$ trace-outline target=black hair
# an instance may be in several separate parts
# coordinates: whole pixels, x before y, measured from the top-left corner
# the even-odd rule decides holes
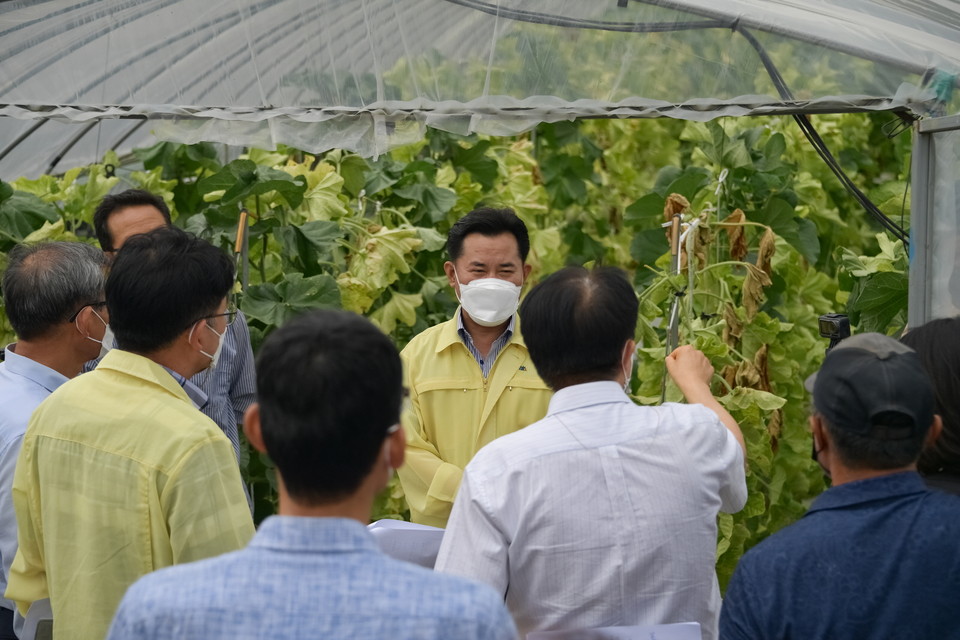
[[[343,499],[357,490],[374,466],[389,428],[399,422],[402,400],[402,367],[397,350],[388,337],[366,319],[350,312],[335,310],[317,310],[295,318],[271,334],[262,345],[255,362],[263,441],[283,480],[286,490],[296,501],[315,505]]]
[[[137,206],[152,206],[159,210],[168,225],[171,224],[171,216],[169,208],[161,197],[141,189],[129,189],[119,193],[106,195],[95,210],[93,219],[95,232],[102,250],[110,252],[114,251],[113,239],[110,234],[107,224],[110,215],[125,208]]]
[[[61,241],[29,245],[17,245],[9,253],[9,261],[2,280],[4,306],[11,325],[19,338],[28,341],[44,337],[59,324],[67,321],[86,305],[94,305],[103,301],[106,259],[105,255],[94,247],[80,242],[65,242]]]
[[[915,429],[912,418],[897,412],[886,412],[874,417],[872,424],[872,430],[902,430],[911,434],[906,437],[898,439],[884,439],[866,434],[858,434],[849,430],[832,426],[827,418],[821,414],[822,418],[838,456],[846,467],[853,469],[889,470],[902,468],[915,462],[921,451],[929,428]]]
[[[930,446],[923,450],[917,463],[918,469],[924,475],[942,472],[960,475],[960,317],[933,320],[909,331],[901,338],[902,342],[916,351],[933,384],[935,397],[935,412],[942,417],[943,427],[940,437]]]
[[[106,283],[106,296],[111,326],[119,348],[139,353],[151,353],[168,345],[192,324],[216,311],[233,286],[234,272],[232,263],[228,256],[211,244],[175,227],[161,227],[144,234],[132,236],[117,254]]]
[[[472,211],[457,221],[451,228],[448,234],[447,249],[451,261],[455,261],[462,255],[464,239],[470,234],[477,233],[491,238],[508,232],[516,238],[521,262],[525,262],[529,251],[529,236],[525,223],[510,209],[498,209],[482,207]]]
[[[633,338],[638,315],[638,298],[625,273],[617,268],[602,267],[589,271],[582,267],[567,267],[556,272],[533,288],[520,306],[521,330],[531,357],[541,378],[554,390],[585,382],[613,379],[619,370],[625,342]]]

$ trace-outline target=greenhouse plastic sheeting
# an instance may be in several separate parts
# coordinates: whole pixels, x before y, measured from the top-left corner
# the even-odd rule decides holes
[[[59,162],[98,158],[107,149],[143,144],[150,136],[184,142],[203,140],[271,148],[280,143],[315,152],[340,147],[371,156],[420,137],[427,126],[458,133],[516,134],[540,123],[586,117],[666,117],[705,120],[720,116],[904,109],[953,113],[958,102],[951,97],[960,71],[960,2],[940,0],[695,0],[688,1],[584,0],[59,0],[20,2],[0,2],[0,117],[0,176],[56,171]]]

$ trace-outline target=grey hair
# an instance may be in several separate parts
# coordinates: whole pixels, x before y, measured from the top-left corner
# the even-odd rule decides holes
[[[11,325],[19,338],[25,340],[41,338],[79,311],[83,306],[103,301],[107,259],[101,251],[90,245],[80,242],[57,241],[30,245],[18,245],[9,252],[8,265],[2,277],[2,292],[5,309]]]

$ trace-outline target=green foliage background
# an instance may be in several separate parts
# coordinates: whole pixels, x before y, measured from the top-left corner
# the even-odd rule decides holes
[[[315,307],[338,307],[365,314],[402,347],[416,333],[451,316],[457,304],[442,275],[446,231],[455,220],[479,204],[511,207],[531,231],[533,283],[566,264],[608,264],[627,269],[640,291],[639,354],[633,392],[639,403],[658,403],[664,368],[664,319],[674,293],[681,293],[681,339],[707,352],[718,373],[714,390],[741,424],[747,440],[749,501],[742,513],[721,516],[717,569],[724,585],[744,549],[799,517],[825,485],[810,457],[803,379],[817,367],[826,345],[816,332],[818,314],[847,310],[860,329],[897,332],[905,320],[907,262],[902,246],[877,233],[788,118],[720,120],[705,124],[679,121],[601,120],[540,126],[534,133],[513,138],[462,137],[430,130],[426,139],[370,161],[338,150],[316,157],[291,149],[253,150],[224,165],[215,146],[163,143],[135,152],[146,170],[108,177],[103,167],[120,163],[109,153],[102,163],[39,179],[0,183],[0,262],[15,243],[64,238],[92,242],[92,211],[111,188],[141,187],[162,195],[171,205],[177,224],[234,253],[241,208],[249,213],[248,258],[238,257],[239,294],[256,350],[263,337],[291,316]],[[909,134],[890,140],[882,133],[890,114],[817,116],[817,127],[855,181],[890,215],[908,222],[905,194],[909,164]],[[692,268],[676,277],[666,275],[668,245],[661,226],[671,193],[687,199],[687,220],[700,220],[687,245],[686,260]],[[255,498],[258,521],[275,509],[275,485],[270,460],[245,450],[242,466]],[[376,517],[406,517],[401,489],[395,483],[377,500]],[[0,331],[7,342],[14,340],[5,316],[0,316]],[[680,399],[671,386],[667,399]]]

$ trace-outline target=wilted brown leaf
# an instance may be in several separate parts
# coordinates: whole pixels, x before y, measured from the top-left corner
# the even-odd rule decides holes
[[[721,376],[731,388],[735,385],[737,369],[735,365],[725,365],[720,374]]]
[[[679,194],[671,193],[666,200],[664,208],[664,222],[670,222],[675,214],[680,214],[688,210],[690,206],[689,201],[683,196]]]
[[[757,351],[754,357],[753,363],[759,375],[760,379],[758,389],[769,392],[772,391],[769,375],[768,362],[768,345],[764,344]]]
[[[740,321],[732,304],[726,303],[723,310],[723,317],[725,322],[723,332],[723,338],[724,342],[731,346],[735,346],[742,334],[743,329],[743,325]]]
[[[773,453],[777,453],[779,446],[779,439],[782,430],[783,416],[782,410],[777,409],[772,414],[766,426],[768,432],[770,436],[770,445]]]
[[[746,262],[748,272],[744,280],[742,292],[742,303],[746,312],[746,316],[748,320],[753,318],[759,309],[760,305],[764,299],[763,288],[772,284],[770,277],[762,270]]]
[[[675,215],[681,214],[689,208],[689,202],[681,195],[674,193],[667,197],[664,208],[664,222],[672,222]],[[668,246],[672,249],[673,243],[673,236],[672,238],[673,229],[671,225],[664,228]],[[681,256],[680,265],[681,271],[685,266],[686,262],[682,247],[680,247]],[[679,237],[680,230],[676,231]]]
[[[755,389],[759,388],[761,377],[755,365],[749,361],[742,361],[739,365],[736,374],[735,380],[736,386],[745,387]]]
[[[711,232],[709,228],[702,223],[705,222],[705,214],[701,214],[701,224],[696,227],[692,233],[694,233],[694,254],[697,259],[698,268],[703,269],[708,263],[707,251],[713,240]]]
[[[757,266],[761,269],[768,275],[772,275],[771,263],[771,259],[775,252],[775,236],[771,228],[767,227],[761,239],[757,259]]]
[[[744,212],[738,208],[723,220],[722,222],[737,226],[726,226],[725,228],[728,238],[731,258],[738,261],[742,260],[747,255],[748,249],[746,240],[744,227],[739,225],[746,220]]]

